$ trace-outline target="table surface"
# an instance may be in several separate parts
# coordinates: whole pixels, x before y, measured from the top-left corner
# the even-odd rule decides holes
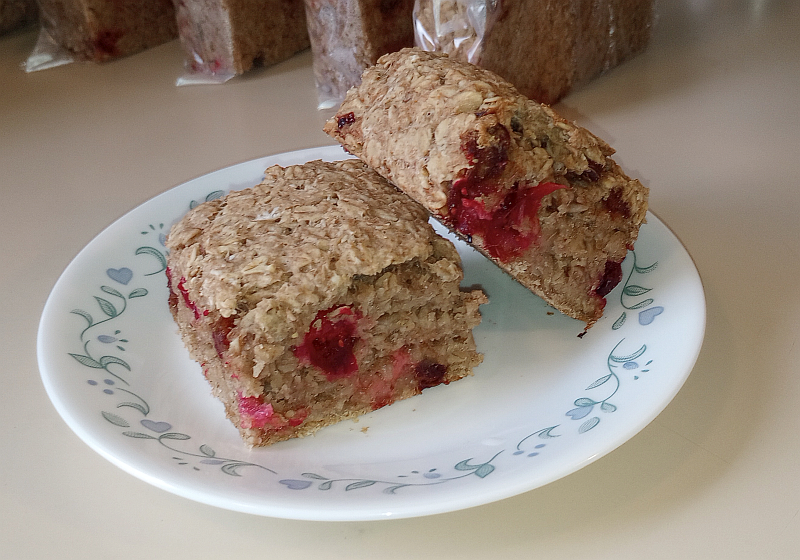
[[[329,523],[266,518],[214,508],[165,492],[122,471],[86,446],[61,419],[45,394],[36,361],[38,319],[50,290],[71,259],[109,223],[155,195],[204,173],[260,156],[332,143],[320,129],[327,115],[317,110],[309,52],[218,86],[174,87],[183,66],[177,41],[107,65],[73,64],[26,75],[20,68],[36,41],[35,29],[0,37],[0,280],[3,389],[0,393],[0,558],[247,558],[255,554],[287,558],[652,558],[798,558],[800,544],[800,297],[796,279],[800,276],[800,172],[800,4],[791,0],[663,0],[649,50],[564,99],[556,109],[613,144],[619,164],[651,189],[650,208],[671,227],[693,257],[704,282],[708,310],[705,342],[696,365],[680,393],[650,425],[615,451],[575,473],[533,491],[484,506],[434,516],[386,521]]]

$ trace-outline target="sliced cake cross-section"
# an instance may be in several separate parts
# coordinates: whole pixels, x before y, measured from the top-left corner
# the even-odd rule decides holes
[[[463,275],[454,245],[433,232],[426,211],[357,159],[334,163],[314,162],[298,166],[269,168],[261,184],[197,206],[172,228],[168,237],[169,305],[191,357],[202,364],[203,371],[230,418],[250,445],[264,445],[311,433],[321,427],[383,407],[432,387],[466,377],[481,361],[471,331],[480,322],[479,305],[487,301],[482,291],[459,288]]]

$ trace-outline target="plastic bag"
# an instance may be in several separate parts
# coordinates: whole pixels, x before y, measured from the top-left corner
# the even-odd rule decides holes
[[[486,27],[487,9],[493,9],[495,3],[490,0],[416,0],[414,12],[415,45],[427,51],[444,52],[459,60],[475,63],[481,51]]]
[[[493,71],[513,84],[527,97],[546,103],[554,103],[572,90],[644,49],[649,41],[654,13],[654,0],[565,0],[558,2],[546,0],[417,0],[414,10],[415,44],[424,50],[445,52],[460,60],[473,63]]]
[[[110,0],[38,0],[42,30],[38,41],[25,66],[27,71],[41,70],[74,61],[87,61],[102,62],[126,56],[163,43],[178,37],[174,9],[170,0],[128,0],[121,2]]]
[[[265,66],[278,63],[309,47],[303,0],[249,0],[234,2],[227,0],[174,0],[179,36],[185,53],[184,74],[178,78],[176,85],[220,84],[257,66]]]
[[[23,65],[25,72],[31,72],[43,70],[74,62],[75,58],[72,53],[62,47],[54,40],[46,29],[42,27],[39,32],[37,41],[32,51]]]
[[[363,70],[374,64],[381,55],[414,45],[414,38],[412,14],[415,0],[305,0],[306,14],[313,57],[313,67],[320,109],[324,109],[339,106],[349,88],[359,84]]]

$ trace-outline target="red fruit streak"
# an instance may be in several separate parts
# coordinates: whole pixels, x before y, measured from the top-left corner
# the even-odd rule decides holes
[[[340,306],[318,312],[303,340],[302,344],[294,348],[294,355],[302,362],[309,363],[323,371],[331,381],[349,376],[359,369],[353,349],[359,339],[356,335],[357,327],[357,321],[360,317],[360,313],[346,306]]]
[[[491,256],[503,262],[507,262],[517,257],[537,240],[540,232],[538,214],[542,199],[554,191],[569,187],[557,183],[547,182],[532,186],[513,187],[494,209],[486,209],[482,201],[470,196],[470,192],[486,192],[486,186],[475,188],[470,177],[456,181],[450,191],[449,201],[450,218],[458,231],[468,236],[477,235],[481,237],[484,247]]]

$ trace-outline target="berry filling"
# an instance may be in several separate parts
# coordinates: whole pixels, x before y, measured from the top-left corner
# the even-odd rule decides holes
[[[499,177],[508,163],[508,151],[511,141],[510,134],[506,128],[498,123],[486,128],[486,134],[493,142],[483,147],[478,144],[478,131],[473,131],[461,137],[461,148],[472,167],[468,171],[471,178],[475,181],[476,185],[485,181]]]
[[[241,423],[244,428],[263,428],[270,420],[274,414],[274,409],[270,403],[264,403],[261,397],[243,397],[240,393],[239,400],[239,414],[241,419]]]
[[[566,178],[571,181],[580,180],[591,182],[597,182],[600,178],[601,174],[604,169],[604,165],[602,163],[598,163],[588,159],[588,168],[583,172],[579,174],[571,171],[566,173]]]
[[[411,369],[409,366],[411,362],[407,348],[403,347],[392,354],[391,368],[386,368],[368,379],[368,384],[363,389],[366,395],[369,398],[373,411],[393,403],[396,399],[395,392],[398,381],[402,378],[407,377]]]
[[[622,190],[619,188],[612,189],[604,203],[609,212],[627,219],[631,217],[631,212],[629,204],[622,197]]]
[[[353,112],[350,112],[343,115],[337,117],[337,127],[340,129],[347,125],[351,124],[355,122],[355,116]]]
[[[604,273],[598,286],[594,292],[599,296],[604,297],[616,287],[622,279],[622,270],[621,263],[612,261],[606,261]]]
[[[238,400],[239,414],[242,427],[246,429],[250,429],[255,428],[270,431],[275,431],[291,427],[296,427],[302,424],[308,418],[308,411],[305,409],[287,412],[285,417],[275,412],[272,404],[264,402],[262,397],[258,396],[244,397],[239,393]]]
[[[302,344],[294,348],[294,355],[303,363],[309,363],[323,371],[330,381],[347,377],[356,372],[358,367],[353,349],[359,339],[356,335],[358,320],[361,314],[348,306],[339,306],[318,312],[303,340]]]
[[[215,349],[220,360],[224,360],[223,355],[230,347],[229,335],[231,331],[235,326],[233,317],[220,317],[213,326],[211,333]]]
[[[427,388],[445,383],[445,376],[447,372],[447,366],[427,359],[418,363],[415,367],[415,376],[419,390],[421,391]]]
[[[479,235],[483,241],[483,246],[491,256],[503,262],[507,262],[517,257],[538,240],[540,231],[538,213],[543,198],[553,192],[567,187],[557,183],[547,182],[532,186],[524,186],[514,185],[494,208],[487,209],[484,201],[472,194],[476,191],[485,190],[485,185],[480,185],[478,189],[474,188],[470,179],[466,177],[455,182],[451,189],[448,202],[450,217],[455,228],[460,232],[468,236]]]
[[[200,319],[201,314],[195,302],[190,298],[189,293],[185,286],[186,279],[183,277],[181,277],[178,283],[177,287],[187,307],[193,312],[195,319]]]
[[[477,131],[462,137],[461,149],[471,166],[464,175],[453,183],[448,196],[448,214],[446,218],[455,229],[469,238],[477,234],[482,240],[484,249],[493,257],[503,262],[507,262],[517,257],[539,238],[538,212],[542,198],[556,190],[568,187],[557,183],[545,182],[534,186],[515,184],[509,189],[499,180],[508,163],[508,150],[511,140],[509,131],[501,125],[496,124],[486,129],[486,134],[491,140],[491,144],[479,147]]]

